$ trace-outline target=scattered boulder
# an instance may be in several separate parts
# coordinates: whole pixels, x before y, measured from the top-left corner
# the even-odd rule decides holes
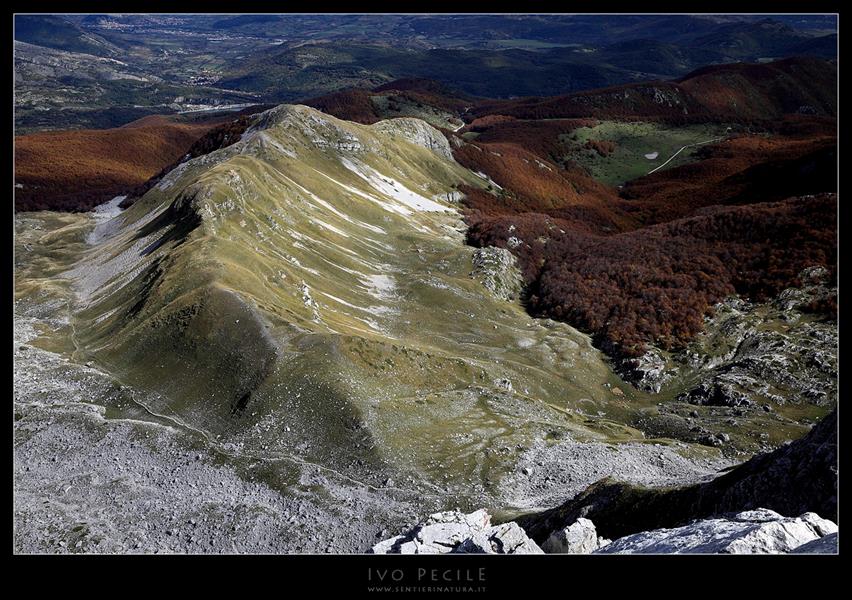
[[[739,391],[731,384],[715,378],[702,382],[692,389],[679,395],[676,400],[696,405],[719,406],[735,407],[742,406],[748,406],[753,403],[746,395]]]
[[[499,378],[494,381],[494,386],[510,393],[513,389],[512,381],[507,378]]]
[[[709,446],[716,447],[721,447],[730,442],[730,436],[725,433],[705,433],[698,438],[698,443]]]
[[[522,244],[524,242],[515,236],[512,236],[507,239],[506,244],[508,248],[512,249],[516,248]]]
[[[499,554],[543,554],[542,550],[526,534],[516,523],[512,522],[491,526],[491,517],[485,509],[481,509],[467,515],[459,511],[447,511],[434,514],[407,533],[382,541],[372,547],[371,554],[437,554],[460,553]]]
[[[574,523],[565,528],[554,531],[542,545],[542,550],[546,553],[571,554],[589,554],[610,543],[610,541],[598,536],[593,522],[584,518],[580,518]]]
[[[470,275],[479,281],[498,298],[511,301],[519,298],[523,285],[523,279],[517,264],[517,260],[513,254],[504,248],[491,246],[476,249],[473,254],[473,270]]]
[[[667,364],[660,350],[652,347],[642,355],[634,358],[627,357],[615,360],[615,368],[624,379],[640,390],[652,393],[659,393],[663,385],[667,383],[673,376],[673,372],[667,368]]]
[[[684,526],[672,529],[660,529],[638,533],[620,538],[595,552],[601,554],[649,554],[699,553],[732,554],[762,554],[785,553],[838,531],[834,522],[821,518],[814,513],[806,513],[796,518],[785,517],[771,510],[761,508],[727,516],[696,521]]]

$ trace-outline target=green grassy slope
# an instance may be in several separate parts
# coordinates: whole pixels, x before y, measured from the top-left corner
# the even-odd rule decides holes
[[[657,168],[668,169],[691,162],[695,153],[706,141],[724,139],[728,132],[726,126],[713,124],[692,125],[679,127],[645,122],[628,122],[604,121],[594,127],[581,127],[561,141],[568,147],[567,157],[588,169],[595,179],[613,185],[619,185],[648,173]],[[611,152],[602,154],[593,149],[592,144],[601,141],[614,143]]]
[[[282,106],[261,114],[239,143],[183,164],[121,215],[92,231],[93,249],[69,274],[81,301],[75,319],[80,360],[90,357],[124,380],[162,395],[149,410],[177,420],[248,454],[289,455],[344,471],[366,465],[420,479],[424,488],[471,498],[498,488],[501,477],[514,471],[515,455],[492,452],[493,447],[522,447],[559,429],[579,439],[641,440],[641,433],[618,424],[650,401],[637,392],[612,393],[618,381],[588,339],[566,325],[528,319],[520,305],[497,299],[471,276],[473,249],[464,245],[454,189],[457,184],[482,185],[480,179],[451,160],[445,138],[420,120],[396,119],[365,126],[338,120],[306,107]]]

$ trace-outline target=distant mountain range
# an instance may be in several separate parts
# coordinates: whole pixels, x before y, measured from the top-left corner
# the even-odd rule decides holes
[[[720,33],[755,32],[755,24],[765,32],[777,29],[786,35],[817,36],[837,32],[837,18],[832,15],[685,15],[504,15],[410,15],[328,14],[324,15],[260,14],[256,15],[70,15],[63,17],[87,30],[120,31],[160,29],[170,27],[189,32],[225,32],[262,37],[285,38],[292,41],[331,39],[371,39],[377,42],[397,41],[404,44],[443,46],[472,46],[497,42],[534,41],[545,44],[578,44],[607,45],[623,39],[653,39],[669,43],[691,42]]]
[[[767,17],[547,15],[113,15],[21,16],[17,17],[15,39],[29,45],[16,47],[17,126],[32,131],[53,123],[54,127],[105,127],[119,125],[150,113],[180,110],[182,106],[297,101],[349,87],[371,88],[402,78],[429,78],[471,95],[492,98],[557,95],[627,83],[676,78],[707,65],[737,62],[763,62],[795,55],[836,59],[836,24],[830,16]],[[84,96],[70,97],[66,83],[76,79],[75,64],[91,64],[95,57],[120,62],[98,67],[104,75]],[[61,62],[65,74],[31,66],[47,62]],[[73,110],[58,111],[59,106],[74,106]]]
[[[716,120],[766,120],[797,111],[832,116],[837,112],[837,68],[835,63],[817,58],[793,58],[764,64],[740,63],[702,67],[678,79],[666,82],[645,82],[546,98],[533,97],[509,101],[480,102],[470,113],[475,116],[499,114],[522,118],[573,118],[634,116],[674,119],[685,121]]]
[[[232,69],[220,82],[224,87],[256,92],[275,100],[290,100],[319,91],[331,84],[367,86],[404,77],[423,77],[443,82],[471,94],[487,97],[550,95],[650,79],[675,77],[707,65],[744,61],[760,61],[802,55],[832,58],[836,57],[836,35],[808,35],[781,23],[767,19],[756,22],[715,23],[687,18],[677,18],[675,22],[684,27],[675,31],[670,20],[654,21],[601,38],[592,43],[579,43],[575,37],[571,44],[532,48],[520,43],[499,48],[474,43],[459,47],[440,46],[423,49],[376,43],[315,42],[270,48]]]

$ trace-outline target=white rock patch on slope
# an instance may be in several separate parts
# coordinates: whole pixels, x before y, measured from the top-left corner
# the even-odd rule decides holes
[[[120,224],[113,220],[123,211],[118,205],[126,198],[126,194],[115,197],[109,201],[94,208],[92,214],[95,227],[87,236],[86,241],[89,245],[94,245],[110,236],[120,228]]]
[[[416,211],[425,212],[441,212],[450,210],[447,206],[425,197],[411,190],[400,182],[379,172],[365,164],[358,164],[345,158],[341,161],[347,168],[369,183],[377,191]]]
[[[373,195],[368,194],[358,189],[339,181],[324,173],[314,170],[320,175],[328,179],[342,188],[349,192],[379,205],[382,209],[405,216],[410,216],[413,212],[405,207],[383,201],[379,198]]]
[[[386,120],[375,123],[372,127],[386,134],[401,138],[430,150],[442,157],[452,161],[453,157],[451,148],[447,139],[442,133],[421,119],[404,117]]]

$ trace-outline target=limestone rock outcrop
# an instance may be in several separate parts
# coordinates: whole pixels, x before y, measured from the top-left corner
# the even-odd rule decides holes
[[[535,542],[528,538],[524,531],[514,522],[491,526],[491,516],[484,508],[468,514],[457,511],[447,511],[434,514],[408,532],[380,542],[371,549],[372,554],[437,554],[460,553],[503,554],[544,554]]]
[[[773,511],[761,508],[732,515],[696,521],[687,525],[672,529],[659,529],[638,533],[620,538],[595,552],[599,554],[661,554],[684,553],[760,554],[788,553],[810,543],[820,541],[826,536],[838,533],[836,524],[813,513],[805,513],[796,518],[785,517]]]

